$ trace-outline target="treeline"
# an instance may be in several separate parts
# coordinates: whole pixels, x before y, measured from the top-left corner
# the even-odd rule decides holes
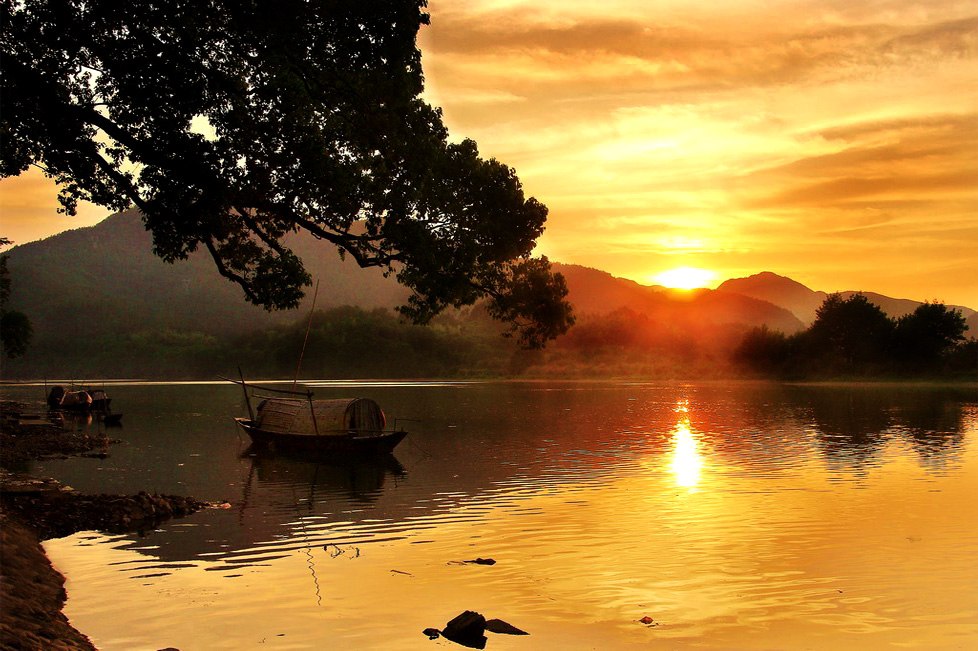
[[[236,357],[248,373],[292,378],[302,353],[301,376],[308,378],[357,378],[376,377],[399,378],[426,377],[430,378],[496,375],[504,372],[517,348],[499,337],[499,325],[476,310],[442,315],[428,326],[411,325],[384,307],[368,310],[351,306],[316,311],[309,319],[300,318],[290,325],[273,327],[240,339]]]
[[[23,357],[4,361],[3,379],[70,379],[101,378],[212,379],[218,376],[236,376],[239,365],[248,377],[293,377],[302,354],[301,378],[386,378],[496,376],[509,374],[520,352],[512,341],[500,337],[500,325],[478,310],[442,315],[429,326],[412,326],[384,307],[371,310],[348,306],[314,312],[289,324],[260,329],[244,336],[226,337],[168,329],[148,330],[127,334],[94,332],[68,340],[38,341]]]
[[[844,299],[836,294],[824,301],[811,328],[788,335],[776,330],[702,321],[660,319],[625,308],[604,314],[580,314],[574,328],[542,351],[520,350],[513,341],[500,336],[504,328],[478,307],[442,314],[428,326],[413,326],[385,307],[370,310],[350,306],[319,310],[285,325],[261,328],[246,335],[220,337],[203,333],[162,329],[123,334],[95,332],[35,342],[21,358],[4,360],[3,379],[88,379],[99,378],[208,379],[236,376],[239,365],[248,378],[293,378],[302,353],[301,378],[458,378],[519,377],[699,379],[749,375],[788,379],[854,376],[969,377],[978,376],[978,341],[964,339],[966,328],[962,314],[937,303],[924,304],[906,316],[894,320],[860,294]]]
[[[817,311],[815,320],[808,329],[791,335],[761,327],[747,332],[734,352],[734,359],[740,366],[763,375],[785,378],[802,378],[848,376],[961,376],[974,378],[978,369],[978,340],[964,338],[968,327],[961,312],[936,302],[922,304],[913,312],[896,319],[891,318],[878,306],[859,293],[845,298],[838,294],[828,296]]]

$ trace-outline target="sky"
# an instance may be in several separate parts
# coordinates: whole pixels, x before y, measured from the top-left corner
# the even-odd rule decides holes
[[[442,107],[452,136],[474,138],[483,153],[515,167],[527,191],[550,207],[550,219],[538,250],[552,259],[595,267],[648,284],[662,271],[685,266],[715,271],[714,283],[767,270],[787,275],[817,290],[869,290],[901,298],[932,299],[978,307],[978,6],[971,2],[929,2],[825,0],[802,2],[615,0],[559,3],[431,0],[431,25],[420,37],[429,100]]]
[[[481,152],[515,168],[527,192],[550,207],[547,229],[536,250],[556,261],[585,265],[648,284],[670,269],[689,266],[711,272],[706,285],[767,270],[788,276],[818,291],[867,290],[899,298],[941,301],[978,308],[978,7],[972,2],[909,2],[901,0],[723,1],[631,0],[577,1],[430,0],[431,25],[420,34],[428,102],[441,107],[453,139],[476,139]],[[107,211],[84,205],[78,218],[58,217],[55,192],[48,181],[34,173],[0,181],[0,234],[21,243],[99,221]]]

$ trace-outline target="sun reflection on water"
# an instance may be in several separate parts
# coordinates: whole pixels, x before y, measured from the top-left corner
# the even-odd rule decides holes
[[[673,441],[672,460],[670,464],[670,468],[675,477],[676,484],[694,491],[701,478],[701,471],[704,464],[701,454],[697,451],[697,442],[691,430],[688,415],[688,401],[682,401],[677,405],[676,412],[682,415],[680,420],[672,431]]]

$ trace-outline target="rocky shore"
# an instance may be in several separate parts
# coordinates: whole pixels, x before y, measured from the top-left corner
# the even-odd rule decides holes
[[[72,455],[105,455],[111,441],[105,437],[73,433],[37,418],[21,417],[31,406],[4,402],[0,407],[0,552],[0,649],[13,651],[58,650],[95,650],[90,640],[71,626],[61,610],[67,597],[64,587],[64,577],[52,567],[40,544],[42,540],[70,535],[78,531],[95,530],[117,533],[150,530],[166,520],[187,515],[206,507],[206,503],[188,497],[139,493],[135,495],[85,495],[52,480],[31,477],[22,471],[26,462],[37,458]]]
[[[43,404],[34,405],[5,401],[0,404],[0,466],[6,469],[17,469],[25,467],[28,462],[36,459],[66,457],[70,455],[103,457],[108,454],[109,445],[120,442],[104,434],[90,434],[73,430],[55,422],[48,414]]]

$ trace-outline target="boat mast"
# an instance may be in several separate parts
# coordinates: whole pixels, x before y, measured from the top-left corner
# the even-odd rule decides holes
[[[255,422],[255,417],[250,400],[247,386],[244,381],[242,371],[240,366],[238,366],[239,374],[241,381],[241,385],[244,392],[244,396],[246,401],[247,408],[249,413],[249,419],[253,422]]]
[[[299,357],[292,389],[295,390],[300,369],[309,334],[314,313],[315,306],[318,295],[319,279],[317,279],[315,290],[306,331],[301,351]],[[315,416],[312,417],[315,423]]]

